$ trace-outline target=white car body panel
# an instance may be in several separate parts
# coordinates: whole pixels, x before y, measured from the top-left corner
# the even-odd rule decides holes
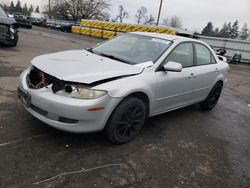
[[[183,106],[191,101],[195,101],[195,97],[193,94],[194,89],[193,80],[188,78],[193,71],[192,68],[182,69],[181,75],[180,72],[167,72],[159,71],[161,72],[156,72],[157,85],[156,96],[156,104],[157,112],[155,113],[159,113],[163,111],[167,111],[171,109],[175,108],[179,106]]]
[[[70,50],[72,51],[67,51],[45,55],[39,56],[32,60],[32,64],[39,69],[59,79],[73,82],[89,84],[101,80],[106,79],[123,76],[138,74],[142,72],[143,67],[134,66],[122,63],[118,61],[112,60],[108,58],[99,56],[91,53],[85,50]]]
[[[147,62],[135,65],[130,65],[107,58],[96,55],[84,50],[75,50],[40,56],[34,59],[32,63],[35,67],[58,79],[73,82],[88,84],[94,89],[107,91],[108,95],[98,99],[90,100],[76,99],[57,95],[51,91],[51,86],[37,90],[29,88],[27,84],[27,77],[29,74],[29,69],[22,74],[20,80],[20,86],[31,95],[31,103],[49,113],[45,117],[30,108],[25,107],[30,113],[42,121],[58,129],[70,132],[75,132],[79,133],[86,132],[93,132],[103,130],[109,118],[113,111],[122,100],[129,95],[139,92],[145,94],[149,100],[149,116],[152,116],[183,107],[202,101],[207,97],[212,88],[218,81],[225,82],[228,70],[228,63],[220,61],[212,49],[206,44],[196,40],[175,36],[162,34],[138,32],[134,34],[156,37],[172,41],[173,43],[155,63]],[[210,51],[214,57],[217,63],[201,66],[195,66],[187,68],[183,68],[181,72],[161,71],[156,71],[166,57],[176,46],[183,42],[195,42],[205,45]],[[60,116],[78,120],[78,123],[72,124],[63,123],[58,121]],[[90,107],[105,106],[105,110],[93,113],[87,111]],[[112,79],[92,86],[90,84],[107,79]]]

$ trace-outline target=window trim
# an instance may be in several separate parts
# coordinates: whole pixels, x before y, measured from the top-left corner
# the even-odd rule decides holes
[[[163,71],[163,66],[164,62],[171,54],[176,48],[183,44],[187,43],[192,45],[193,53],[193,65],[191,66],[183,67],[183,69],[186,68],[190,68],[196,66],[195,63],[196,58],[195,53],[193,41],[183,41],[185,42],[181,42],[174,47],[164,59],[156,69],[155,72],[158,72]]]

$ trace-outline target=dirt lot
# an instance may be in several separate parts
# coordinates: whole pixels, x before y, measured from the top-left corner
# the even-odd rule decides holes
[[[20,30],[20,44],[15,48],[11,48],[0,46],[0,187],[75,187],[172,187],[176,188],[185,187],[220,187],[230,188],[241,187],[246,188],[250,186],[250,66],[238,65],[231,66],[229,78],[218,105],[212,112],[200,112],[197,104],[186,108],[152,118],[148,122],[139,136],[128,144],[117,146],[109,142],[101,133],[76,135],[58,131],[37,120],[24,111],[16,96],[16,89],[20,73],[29,65],[31,60],[37,55],[71,49],[78,49],[93,46],[102,40],[38,28],[31,30]]]

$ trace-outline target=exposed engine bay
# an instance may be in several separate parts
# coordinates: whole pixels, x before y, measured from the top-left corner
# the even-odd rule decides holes
[[[32,67],[32,68],[27,79],[27,80],[29,87],[30,87],[34,89],[40,89],[48,86],[52,84],[52,89],[54,93],[60,90],[63,90],[65,86],[68,84],[64,81],[58,79],[54,77],[47,74],[40,70],[35,67]]]
[[[55,94],[56,93],[61,90],[63,90],[68,93],[70,93],[73,91],[71,90],[77,89],[78,86],[83,87],[89,88],[108,82],[119,79],[124,78],[130,76],[135,76],[133,75],[121,76],[109,78],[94,82],[90,84],[87,84],[77,83],[61,80],[44,72],[33,66],[28,76],[27,81],[30,88],[35,89],[40,89],[52,85],[52,90]]]

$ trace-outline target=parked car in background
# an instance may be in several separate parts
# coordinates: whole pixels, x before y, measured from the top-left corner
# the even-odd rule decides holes
[[[13,47],[17,45],[18,41],[18,26],[15,20],[16,19],[11,18],[10,19],[0,5],[0,43],[9,45]]]
[[[94,132],[103,130],[110,140],[118,144],[126,143],[136,137],[149,117],[157,115],[193,104],[198,102],[202,110],[212,110],[216,105],[220,97],[227,75],[229,66],[226,62],[220,61],[214,51],[206,44],[197,40],[166,34],[135,32],[121,35],[91,49],[67,51],[40,56],[32,60],[32,66],[23,72],[20,78],[20,85],[18,89],[18,95],[27,111],[37,118],[49,125],[58,129],[70,132],[79,133]]]
[[[27,21],[28,19],[33,25],[40,26],[44,26],[45,22],[46,24],[46,19],[31,17],[27,17]]]
[[[26,17],[20,14],[15,14],[14,17],[19,26],[19,27],[23,28],[32,29],[32,22],[30,20],[26,19]]]
[[[74,27],[74,24],[68,24],[70,23],[62,25],[61,26],[61,31],[64,32],[71,32],[72,28],[73,25]]]

